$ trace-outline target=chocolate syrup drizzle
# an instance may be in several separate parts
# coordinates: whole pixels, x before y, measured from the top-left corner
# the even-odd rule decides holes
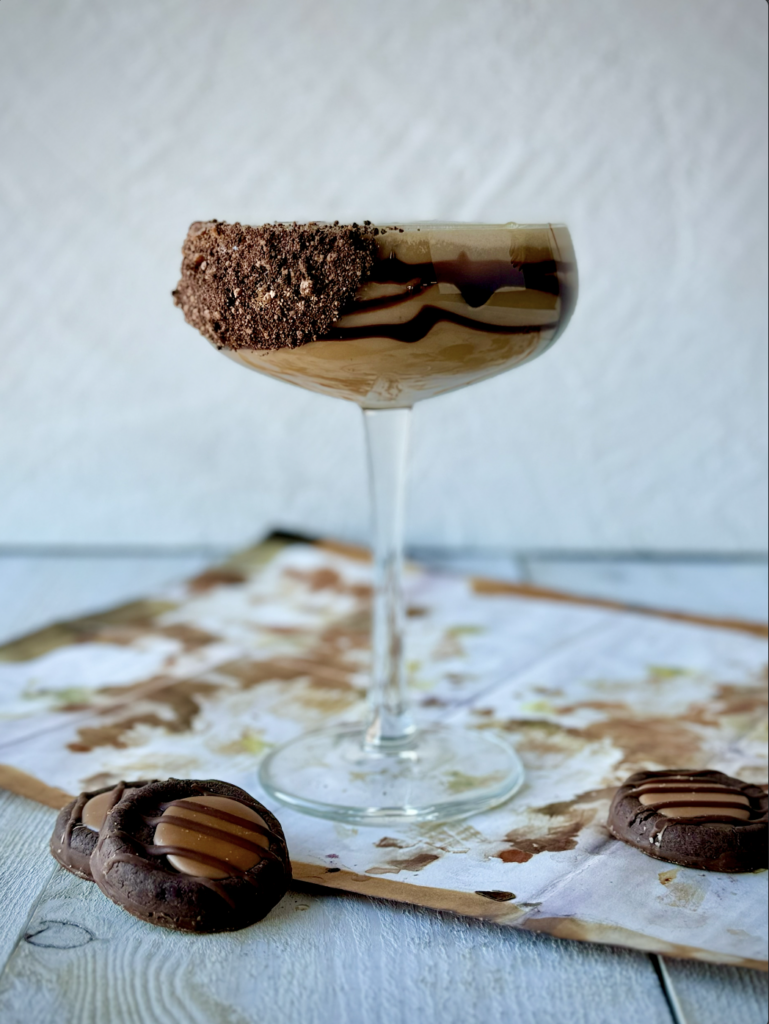
[[[62,843],[66,846],[70,845],[74,828],[83,824],[81,820],[83,808],[90,798],[87,793],[81,793],[74,802],[70,811],[70,815],[64,830],[62,837]]]
[[[249,873],[262,860],[283,861],[272,850],[248,839],[199,822],[162,813],[171,808],[188,810],[244,827],[252,832],[266,837],[270,842],[279,840],[275,833],[256,823],[229,812],[181,799],[159,805],[161,814],[156,816],[141,816],[147,825],[157,826],[161,822],[196,831],[205,835],[228,842],[259,855],[259,860],[251,868],[242,869],[216,856],[178,845],[163,845],[145,844],[122,829],[112,833],[146,854],[116,853],[108,858],[102,870],[105,876],[113,865],[120,862],[145,867],[155,867],[148,858],[154,856],[179,856],[186,857],[225,872],[230,876],[244,879],[256,888],[258,880]],[[202,876],[177,872],[209,888],[234,909],[237,905],[220,881]],[[202,796],[216,794],[198,794]]]
[[[440,283],[455,285],[468,307],[475,309],[483,307],[502,288],[526,289],[557,297],[561,300],[560,313],[556,319],[545,323],[526,325],[508,325],[483,322],[436,306],[423,305],[411,320],[400,323],[381,323],[351,327],[334,327],[317,340],[359,340],[375,337],[406,343],[415,343],[422,339],[440,322],[453,323],[469,330],[495,334],[514,335],[556,330],[568,321],[576,302],[575,291],[568,282],[568,276],[577,270],[573,263],[551,259],[528,263],[508,262],[501,260],[471,260],[463,252],[456,260],[415,264],[405,263],[394,256],[376,261],[368,282],[377,284],[401,286],[406,290],[393,296],[367,300],[355,300],[343,310],[342,316],[395,309]]]

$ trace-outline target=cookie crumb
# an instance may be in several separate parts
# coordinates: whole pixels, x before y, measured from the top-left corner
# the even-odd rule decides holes
[[[181,308],[186,320],[218,348],[270,350],[307,344],[326,333],[371,273],[377,250],[375,229],[370,225],[273,224],[254,227],[215,221],[193,222],[184,243],[181,279],[172,295],[175,304]]]

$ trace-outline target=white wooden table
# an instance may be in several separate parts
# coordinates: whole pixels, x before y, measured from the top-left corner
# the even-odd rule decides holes
[[[768,1018],[766,977],[755,972],[658,957],[624,949],[564,941],[362,897],[292,891],[263,923],[239,933],[214,936],[176,935],[139,922],[106,900],[93,885],[68,875],[52,861],[46,847],[56,812],[0,791],[0,1019],[7,1024],[129,1024],[247,1024],[431,1024],[493,1024],[507,1020],[527,1024],[626,1024],[764,1024]],[[453,555],[423,550],[422,560],[483,574],[678,610],[763,620],[767,617],[767,567],[761,559],[649,559],[590,557]],[[219,551],[165,550],[138,552],[0,550],[0,642],[45,624],[137,597],[176,577],[192,574],[217,557]]]

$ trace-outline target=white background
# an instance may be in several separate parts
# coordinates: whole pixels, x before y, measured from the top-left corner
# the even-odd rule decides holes
[[[170,303],[186,228],[192,219],[352,219],[565,220],[572,228],[581,272],[581,300],[568,334],[545,358],[512,374],[420,406],[415,415],[408,530],[411,543],[520,548],[758,551],[766,548],[766,288],[767,4],[760,0],[74,0],[1,0],[0,5],[0,543],[241,544],[273,525],[354,539],[365,537],[367,508],[362,437],[357,408],[253,375],[218,356]]]

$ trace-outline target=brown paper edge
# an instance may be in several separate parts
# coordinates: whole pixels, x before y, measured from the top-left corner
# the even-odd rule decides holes
[[[59,810],[75,798],[57,787],[52,787],[44,783],[39,779],[9,765],[0,764],[0,788],[29,799],[54,809]]]
[[[546,933],[556,938],[626,947],[649,953],[661,954],[671,958],[689,959],[723,965],[747,968],[767,972],[769,968],[767,961],[736,957],[696,947],[672,943],[619,926],[587,921],[574,917],[538,917],[534,916],[519,926],[530,931]]]
[[[481,578],[471,578],[471,585],[474,592],[483,595],[503,595],[522,596],[562,603],[570,603],[677,621],[692,624],[747,633],[762,638],[769,638],[769,624],[736,619],[708,617],[617,602],[611,600],[574,595],[526,584],[514,584]]]
[[[530,931],[546,933],[556,938],[626,947],[649,953],[753,969],[767,972],[769,965],[764,961],[734,957],[699,948],[679,945],[621,927],[569,917],[539,917],[511,901],[499,902],[474,892],[464,892],[393,881],[343,870],[330,870],[325,866],[292,861],[294,881],[305,886],[316,887],[392,901],[483,920],[493,924],[517,927]],[[0,764],[0,788],[58,810],[75,798],[71,795],[9,765]]]
[[[629,613],[742,632],[769,639],[769,624],[746,620],[696,615],[669,610],[631,604],[541,587],[531,584],[518,584],[482,577],[470,577],[469,581],[474,593],[487,596],[521,596],[534,599],[588,606]],[[359,561],[369,561],[371,557],[369,550],[363,546],[328,540],[314,541],[316,547]]]

